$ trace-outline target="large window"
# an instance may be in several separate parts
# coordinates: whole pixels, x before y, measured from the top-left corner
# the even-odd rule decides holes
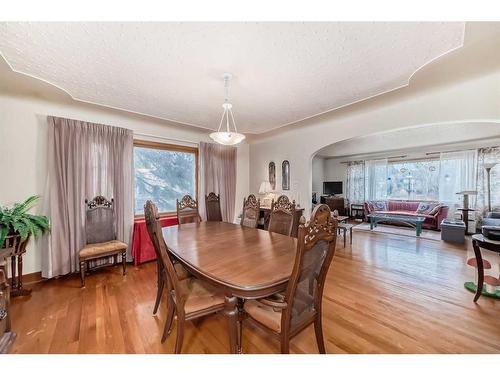
[[[400,162],[389,162],[387,166],[387,197],[391,199],[414,200],[429,200],[434,201],[439,199],[439,193],[440,159],[434,159],[432,160],[420,160]]]
[[[157,206],[160,213],[172,213],[176,211],[176,199],[181,199],[186,193],[197,199],[197,176],[198,150],[194,148],[135,140],[134,145],[135,196],[135,215],[143,215],[144,205],[147,200],[152,200]]]

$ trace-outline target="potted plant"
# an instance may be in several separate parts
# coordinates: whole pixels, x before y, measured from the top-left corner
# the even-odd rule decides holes
[[[22,259],[21,255],[25,251],[26,245],[31,235],[36,238],[50,230],[49,222],[47,216],[30,214],[27,212],[38,203],[40,196],[34,195],[25,200],[24,202],[15,204],[11,207],[0,207],[0,254],[3,254],[0,258],[0,264],[4,257],[13,256],[18,256],[18,271],[19,275],[16,283],[15,274],[11,275],[12,279],[12,295],[20,295],[25,294],[22,288]],[[1,252],[5,248],[13,247],[12,243],[16,243],[15,248],[10,251]]]
[[[36,237],[47,232],[50,228],[47,216],[29,214],[27,212],[38,203],[40,196],[36,195],[30,197],[23,202],[14,204],[12,208],[4,207],[0,207],[0,243],[2,246],[7,235],[19,234],[22,242],[28,238],[29,233]]]

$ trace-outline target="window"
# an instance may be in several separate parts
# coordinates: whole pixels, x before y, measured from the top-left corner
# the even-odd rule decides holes
[[[411,200],[429,200],[434,201],[439,199],[439,193],[440,159],[429,159],[427,160],[419,160],[400,162],[390,162],[387,166],[387,196],[392,199]]]
[[[151,200],[156,204],[160,213],[172,213],[176,211],[176,199],[181,199],[186,193],[197,199],[197,178],[198,150],[194,148],[135,140],[134,145],[135,200],[135,215],[143,215],[145,201]]]

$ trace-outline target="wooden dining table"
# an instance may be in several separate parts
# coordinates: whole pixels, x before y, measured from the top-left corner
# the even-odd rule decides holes
[[[241,316],[243,300],[262,298],[284,290],[291,275],[295,259],[297,239],[283,235],[262,230],[245,227],[236,224],[221,222],[202,222],[162,228],[163,235],[170,252],[181,263],[195,276],[223,292],[225,296],[225,307],[223,312],[227,320],[230,346],[230,353],[240,353],[241,349],[238,325],[241,324]]]

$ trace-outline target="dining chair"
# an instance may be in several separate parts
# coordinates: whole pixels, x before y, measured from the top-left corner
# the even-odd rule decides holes
[[[269,221],[268,230],[270,232],[279,233],[285,235],[290,236],[292,231],[295,211],[295,201],[290,202],[288,197],[285,195],[280,195],[276,201],[272,201]]]
[[[296,256],[291,276],[284,293],[261,299],[245,301],[243,308],[247,316],[259,326],[271,332],[280,339],[281,353],[289,353],[289,340],[310,325],[314,324],[317,345],[320,353],[326,353],[322,329],[322,297],[326,275],[334,256],[337,233],[337,221],[330,216],[330,209],[326,204],[315,206],[308,224],[299,226]]]
[[[114,258],[114,263],[108,262],[93,266],[92,269],[100,268],[108,265],[122,263],[123,275],[126,273],[126,258],[127,244],[116,239],[114,201],[113,199],[109,200],[102,196],[96,196],[91,201],[85,200],[86,209],[85,222],[85,234],[86,244],[79,252],[79,258],[81,282],[81,287],[85,287],[85,277],[86,271],[89,271],[90,265],[90,261],[94,261],[98,259],[110,258]]]
[[[177,334],[175,348],[175,353],[181,352],[184,335],[185,322],[211,314],[218,312],[224,309],[224,294],[218,292],[205,285],[200,281],[194,278],[180,279],[172,262],[169,250],[164,240],[161,227],[159,221],[156,217],[152,204],[146,204],[145,209],[145,215],[148,231],[157,252],[160,256],[163,268],[165,270],[167,282],[167,318],[165,324],[161,341],[163,343],[171,332],[172,324],[175,316],[177,316]]]
[[[181,225],[187,223],[197,223],[201,222],[201,218],[199,214],[198,206],[198,202],[189,195],[184,195],[180,202],[177,198],[176,203],[178,224]]]
[[[260,200],[256,199],[255,195],[250,194],[246,200],[244,197],[242,215],[240,225],[243,226],[253,228],[257,228],[259,218],[260,214]]]
[[[158,251],[158,247],[153,246],[156,254],[157,264],[157,294],[153,311],[153,314],[156,314],[160,304],[164,289],[164,287],[167,282],[167,275],[161,259],[161,255]],[[173,259],[172,260],[176,272],[180,280],[186,279],[193,276],[180,264]],[[156,205],[152,201],[148,200],[144,207],[144,212],[149,211],[154,216],[155,220],[159,220],[158,210]],[[154,240],[151,236],[153,228],[150,226],[154,223],[151,221],[146,221],[147,230],[150,237],[151,242],[154,243]]]
[[[213,192],[212,192],[208,194],[210,195],[205,196],[205,204],[207,219],[207,221],[222,221],[222,217],[220,203],[220,195]]]

